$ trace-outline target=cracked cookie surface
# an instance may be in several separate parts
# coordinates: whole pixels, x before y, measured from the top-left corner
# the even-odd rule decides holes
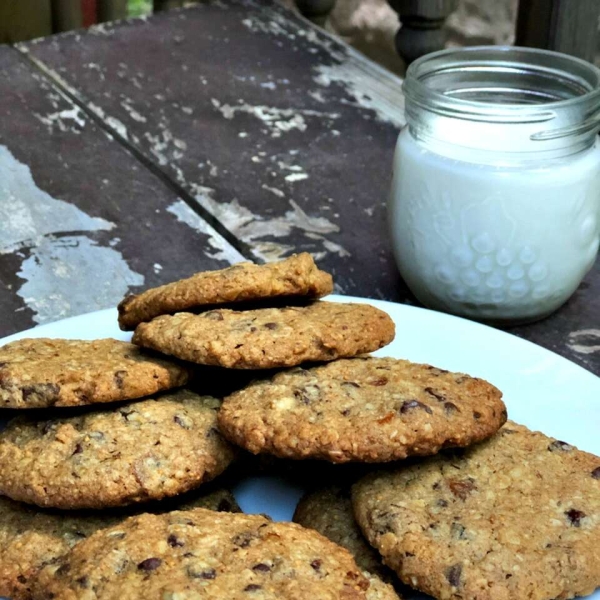
[[[133,330],[140,322],[145,322],[164,314],[172,314],[205,306],[291,297],[319,298],[334,291],[331,275],[318,269],[311,255],[307,253],[302,253],[278,262],[257,265],[249,262],[237,264],[225,269],[198,273],[189,278],[161,286],[123,299],[119,305],[119,326],[125,330]]]
[[[326,302],[317,302],[304,307],[268,308],[244,311],[217,309],[197,315],[189,313],[158,317],[149,323],[143,323],[137,327],[133,340],[136,344],[195,363],[241,369],[259,369],[292,366],[308,361],[330,361],[343,356],[353,356],[379,349],[393,339],[395,330],[393,320],[384,312],[369,305]]]
[[[38,509],[0,496],[0,595],[6,596],[14,600],[31,600],[33,582],[43,567],[56,561],[78,543],[85,539],[98,530],[115,525],[131,515],[124,511],[98,512],[63,512]],[[138,508],[146,512],[161,512],[165,507],[174,510],[173,506],[183,509],[200,507],[218,511],[241,512],[230,490],[216,489],[206,494],[184,495],[183,500],[178,502],[179,498],[173,498],[173,504],[157,503],[150,507],[146,505]]]
[[[403,468],[370,474],[354,485],[352,497],[356,518],[366,536],[405,583],[443,600],[509,600],[525,598],[529,600],[561,600],[591,593],[600,583],[600,458],[509,421],[493,438],[473,447],[456,452],[451,451]]]
[[[146,515],[132,518],[117,526],[97,533],[78,545],[57,564],[46,567],[40,575],[34,596],[38,600],[57,598],[64,600],[86,599],[129,600],[156,598],[163,600],[192,599],[267,600],[305,600],[311,598],[322,600],[368,600],[369,581],[363,576],[348,552],[315,532],[291,523],[274,523],[259,515],[226,514],[197,509],[192,511],[175,512],[160,516]]]
[[[265,452],[284,458],[315,458],[338,462],[384,462],[406,458],[411,455],[434,454],[445,446],[466,446],[491,436],[506,421],[506,411],[499,390],[487,382],[459,373],[452,373],[429,366],[391,358],[361,357],[341,360],[306,369],[298,368],[276,374],[273,378],[255,382],[225,398],[219,414],[219,426],[227,438],[255,454]]]
[[[40,408],[77,406],[135,399],[184,385],[188,381],[190,372],[187,367],[143,351],[137,346],[114,339],[104,339],[92,341],[39,338],[33,338],[12,342],[0,348],[0,408]]]
[[[48,507],[71,509],[80,508],[101,508],[159,499],[176,495],[195,488],[221,473],[233,459],[235,451],[221,436],[216,427],[216,414],[221,402],[209,396],[200,396],[188,390],[180,391],[125,405],[112,410],[104,409],[42,421],[21,417],[12,420],[0,435],[0,492],[12,499]]]

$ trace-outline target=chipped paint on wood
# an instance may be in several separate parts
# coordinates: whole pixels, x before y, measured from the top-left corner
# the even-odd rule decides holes
[[[144,284],[144,277],[130,269],[120,252],[110,247],[103,247],[85,236],[69,236],[58,238],[51,236],[42,239],[38,245],[32,249],[31,254],[22,264],[18,276],[26,281],[17,292],[34,314],[34,320],[38,323],[45,323],[70,316],[113,306],[128,292],[130,286],[140,286]],[[110,272],[110,278],[101,276]]]
[[[200,232],[207,236],[209,245],[214,249],[213,253],[206,253],[216,260],[222,260],[232,264],[245,260],[245,258],[236,250],[222,237],[216,234],[214,230],[201,218],[182,200],[178,201],[170,205],[166,210],[177,218],[178,221],[184,223],[196,231]]]
[[[272,137],[281,137],[282,133],[286,133],[295,129],[303,132],[307,130],[307,125],[305,117],[311,117],[324,118],[330,120],[334,120],[340,117],[340,113],[328,113],[319,111],[303,109],[294,109],[270,107],[262,105],[258,106],[253,106],[242,101],[239,105],[221,104],[217,99],[213,98],[212,101],[213,106],[227,119],[233,119],[237,113],[243,113],[253,116],[263,122],[266,126]]]
[[[572,332],[569,336],[568,346],[575,352],[587,355],[600,352],[600,329],[591,328]]]
[[[72,204],[52,197],[36,185],[29,167],[17,160],[6,146],[0,145],[0,210],[0,254],[10,253],[22,247],[36,245],[44,235],[66,232],[75,232],[109,230],[113,228],[114,224],[100,218],[91,217]]]

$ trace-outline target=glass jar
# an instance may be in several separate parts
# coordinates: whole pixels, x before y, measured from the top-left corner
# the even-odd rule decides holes
[[[478,47],[440,51],[423,57],[410,65],[404,85],[407,126],[402,130],[397,143],[389,211],[393,246],[400,272],[417,298],[427,307],[494,322],[524,322],[542,318],[557,309],[571,296],[595,261],[599,245],[600,197],[600,70],[590,64],[570,56],[544,50],[510,47]]]

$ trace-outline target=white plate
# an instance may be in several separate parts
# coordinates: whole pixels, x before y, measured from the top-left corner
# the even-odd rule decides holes
[[[396,323],[396,341],[375,354],[432,364],[449,370],[465,372],[488,380],[502,390],[510,418],[596,454],[600,454],[600,378],[565,359],[536,345],[501,331],[470,321],[424,309],[382,301],[336,296],[329,296],[332,301],[367,302],[387,312]],[[290,520],[302,490],[271,477],[248,478],[240,483],[235,492],[244,511],[266,513],[278,520]],[[84,339],[107,337],[129,340],[131,335],[118,330],[116,309],[110,309],[76,317],[41,326],[0,340],[0,345],[24,337],[58,337]],[[600,600],[600,589],[589,598]]]

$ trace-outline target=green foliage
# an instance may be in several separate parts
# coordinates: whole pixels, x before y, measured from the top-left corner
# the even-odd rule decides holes
[[[152,12],[152,0],[128,0],[128,9],[129,15],[133,17],[140,16],[148,14]]]

